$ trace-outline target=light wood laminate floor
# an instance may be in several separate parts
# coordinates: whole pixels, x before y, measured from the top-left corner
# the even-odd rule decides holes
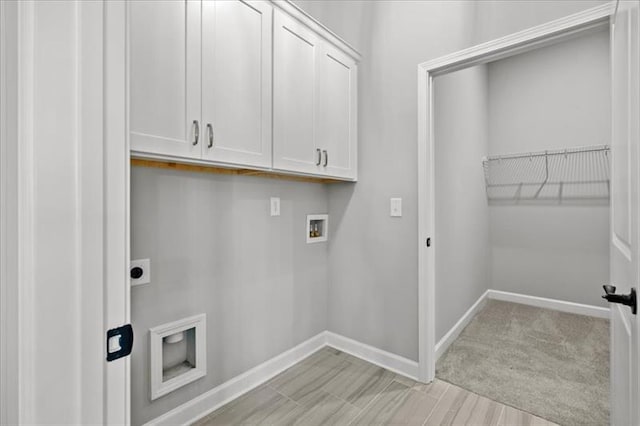
[[[425,385],[334,349],[326,347],[285,371],[264,384],[222,407],[195,423],[196,426],[231,425],[425,425],[497,425],[504,426],[533,425],[548,426],[552,423],[522,411],[512,408],[439,380]]]

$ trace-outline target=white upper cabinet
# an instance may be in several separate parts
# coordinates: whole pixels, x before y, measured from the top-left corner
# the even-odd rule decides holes
[[[271,93],[272,5],[263,1],[220,1],[204,0],[202,11],[202,94],[203,158],[219,162],[266,168],[271,168],[271,137],[272,103]]]
[[[322,166],[325,173],[329,176],[355,180],[357,176],[357,65],[355,61],[338,49],[329,44],[325,43],[321,52],[319,67],[319,105],[317,113],[316,140],[317,145],[322,149]]]
[[[321,151],[315,142],[315,133],[316,111],[318,106],[317,93],[317,68],[320,39],[315,33],[294,19],[276,10],[274,20],[274,125],[273,129],[274,141],[274,152],[273,165],[274,169],[314,174],[322,173]]]
[[[355,60],[297,20],[276,10],[274,20],[274,122],[273,161],[274,169],[320,175],[327,177],[353,180],[357,179],[357,65]]]
[[[168,0],[164,1],[129,1],[129,125],[131,150],[133,156],[233,167],[259,169],[347,180],[357,180],[357,67],[358,53],[290,2],[258,0]]]
[[[143,153],[196,158],[201,157],[201,143],[197,139],[199,129],[201,96],[200,34],[201,10],[199,1],[169,1],[157,2],[135,1],[129,3],[130,29],[130,52],[129,56],[130,66],[129,84],[130,100],[130,141],[132,150]]]

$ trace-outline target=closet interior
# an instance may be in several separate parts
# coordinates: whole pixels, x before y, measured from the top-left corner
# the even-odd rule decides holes
[[[608,422],[609,342],[606,302],[601,298],[603,284],[609,281],[610,149],[611,114],[610,107],[609,31],[602,30],[503,59],[436,77],[434,92],[435,172],[435,233],[437,377],[560,424],[578,424],[577,419],[591,418],[599,424]]]

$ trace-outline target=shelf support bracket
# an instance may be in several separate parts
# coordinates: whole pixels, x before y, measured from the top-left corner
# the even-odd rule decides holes
[[[545,151],[544,158],[545,156],[545,178],[541,185],[534,196],[537,199],[540,193],[546,184],[548,180],[549,175],[548,164],[548,151]]]

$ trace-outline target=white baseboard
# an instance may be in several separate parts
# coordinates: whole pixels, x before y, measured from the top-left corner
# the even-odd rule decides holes
[[[408,359],[333,333],[325,331],[289,350],[216,387],[205,393],[148,422],[144,426],[178,425],[189,424],[205,416],[225,404],[262,384],[283,371],[324,347],[329,346],[360,358],[394,372],[416,379],[418,375],[418,363]]]
[[[419,366],[417,362],[383,350],[331,332],[325,331],[287,351],[222,384],[149,422],[144,426],[153,426],[187,424],[195,421],[254,388],[324,347],[329,346],[402,375],[418,380],[419,374]],[[494,299],[602,318],[609,318],[609,309],[600,307],[494,290],[487,290],[436,345],[436,359],[445,352],[448,347],[481,309],[488,299]]]
[[[457,322],[436,344],[435,349],[435,356],[436,362],[448,348],[457,338],[464,329],[481,309],[485,306],[488,295],[491,290],[487,290],[476,301],[463,315]]]
[[[334,333],[328,331],[325,332],[327,345],[344,352],[352,355],[396,373],[418,380],[419,372],[419,367],[418,362],[397,355]]]
[[[609,319],[610,309],[606,308],[558,300],[501,291],[495,290],[488,290],[487,297],[492,299],[517,303],[564,312]]]
[[[228,381],[156,418],[145,424],[145,426],[180,425],[191,423],[214,411],[221,406],[233,400],[270,379],[281,372],[302,360],[327,345],[324,331],[289,350],[263,363]]]

